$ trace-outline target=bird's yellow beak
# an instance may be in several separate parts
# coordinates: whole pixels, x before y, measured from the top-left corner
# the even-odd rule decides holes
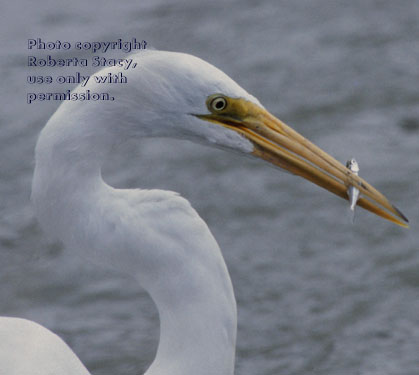
[[[401,226],[408,227],[408,219],[381,193],[338,161],[261,107],[242,98],[231,98],[218,93],[208,97],[206,104],[211,114],[195,115],[202,119],[213,122],[233,130],[241,134],[252,142],[254,146],[253,155],[257,156],[292,173],[300,176],[337,195],[342,198],[348,200],[347,190],[349,186],[353,186],[359,190],[362,197],[356,202],[359,206]]]

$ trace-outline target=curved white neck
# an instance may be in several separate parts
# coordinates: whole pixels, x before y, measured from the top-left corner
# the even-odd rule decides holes
[[[145,228],[138,225],[133,235],[136,240],[128,243],[129,239],[119,242],[119,238],[113,238],[111,228],[127,225],[115,233],[130,233],[129,225],[136,224],[119,219],[124,217],[126,206],[112,203],[127,200],[128,207],[133,207],[130,197],[145,194],[141,199],[147,199],[147,192],[116,190],[103,183],[100,171],[101,162],[112,146],[99,131],[86,136],[77,124],[58,122],[53,118],[43,131],[38,142],[32,196],[37,215],[47,232],[56,234],[69,247],[96,262],[106,259],[107,263],[133,273],[155,302],[160,316],[160,340],[156,357],[146,375],[232,375],[234,371],[234,358],[236,334],[236,304],[229,274],[218,246],[207,228],[192,209],[187,215],[195,215],[200,228],[206,227],[203,231],[203,244],[185,234],[179,246],[170,247],[170,256],[177,261],[166,263],[168,248],[147,247]],[[142,211],[138,210],[138,223],[147,223],[147,216],[141,217]],[[179,198],[180,205],[184,205],[184,200]]]
[[[171,286],[163,286],[164,290],[156,293],[150,292],[159,311],[160,323],[160,340],[155,360],[145,375],[211,375],[215,374],[234,375],[234,366],[236,331],[236,307],[229,280],[218,280],[214,277],[208,276],[208,272],[201,276],[196,272],[180,274],[174,270],[175,275],[167,277],[167,281]],[[185,284],[186,288],[181,285]]]

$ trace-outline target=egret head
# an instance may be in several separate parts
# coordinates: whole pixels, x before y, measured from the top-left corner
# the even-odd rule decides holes
[[[359,190],[362,197],[358,200],[358,205],[386,219],[405,227],[408,219],[379,192],[363,179],[267,111],[256,98],[249,94],[228,76],[212,65],[196,57],[180,53],[157,51],[151,51],[133,55],[139,65],[139,69],[124,71],[128,78],[128,84],[121,89],[118,85],[109,85],[111,90],[120,90],[115,93],[119,104],[111,105],[105,103],[103,112],[107,117],[112,110],[113,118],[118,118],[120,124],[128,124],[126,134],[144,136],[164,136],[185,138],[219,147],[250,154],[306,179],[344,199],[348,199],[347,191],[349,186],[353,186]]]
[[[358,205],[384,218],[402,226],[407,226],[407,218],[378,191],[363,179],[267,111],[258,100],[249,94],[230,78],[213,66],[197,58],[187,55],[175,54],[172,64],[163,64],[162,70],[167,79],[167,69],[173,69],[166,91],[166,104],[168,97],[172,98],[173,111],[176,112],[176,106],[183,109],[175,121],[178,130],[183,128],[183,135],[205,143],[250,154],[306,179],[344,199],[348,199],[347,191],[349,186],[358,188],[362,196],[358,201]],[[179,123],[179,118],[183,123]]]

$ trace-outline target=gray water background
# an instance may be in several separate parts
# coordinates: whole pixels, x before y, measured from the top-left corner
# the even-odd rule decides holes
[[[36,223],[29,200],[33,166],[33,152],[38,134],[59,103],[53,102],[26,104],[26,92],[35,90],[24,82],[31,71],[27,66],[27,39],[39,37],[53,41],[103,41],[138,37],[159,49],[188,52],[215,64],[261,101],[266,108],[341,161],[355,156],[361,167],[361,175],[387,195],[410,218],[411,228],[407,231],[359,209],[354,225],[350,224],[347,204],[304,180],[268,167],[265,163],[186,142],[164,139],[143,141],[125,146],[106,164],[105,179],[116,187],[151,187],[176,190],[188,199],[208,224],[222,248],[236,292],[239,315],[236,373],[242,375],[294,374],[373,375],[419,375],[419,160],[419,2],[415,0],[293,1],[122,1],[111,5],[97,1],[42,1],[6,1],[0,6],[1,74],[0,142],[0,315],[25,317],[41,323],[64,338],[94,375],[141,374],[152,361],[158,341],[158,320],[155,307],[145,292],[130,277],[88,265],[45,237]],[[73,54],[53,53],[57,57],[68,57]],[[91,58],[87,52],[78,56]]]

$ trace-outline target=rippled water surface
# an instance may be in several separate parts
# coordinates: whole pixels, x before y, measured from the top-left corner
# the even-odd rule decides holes
[[[27,39],[40,37],[46,40],[88,41],[138,38],[147,40],[154,48],[187,52],[212,62],[258,98],[265,107],[341,161],[355,156],[361,167],[361,175],[386,194],[411,220],[410,230],[400,228],[360,210],[353,226],[350,222],[347,204],[299,178],[277,171],[258,161],[180,141],[166,140],[147,140],[124,146],[106,163],[105,180],[117,187],[152,187],[175,190],[190,200],[216,236],[227,262],[235,289],[239,312],[236,373],[243,375],[295,374],[373,375],[419,375],[419,178],[419,2],[415,0],[292,1],[127,1],[105,6],[105,2],[75,0],[67,3],[16,1],[1,6],[0,36],[1,40],[0,183],[0,315],[25,317],[41,323],[61,335],[94,375],[138,374],[144,372],[155,354],[158,337],[158,319],[151,299],[130,277],[88,265],[45,237],[36,223],[29,200],[35,142],[40,131],[57,106],[57,102],[26,104]]]

